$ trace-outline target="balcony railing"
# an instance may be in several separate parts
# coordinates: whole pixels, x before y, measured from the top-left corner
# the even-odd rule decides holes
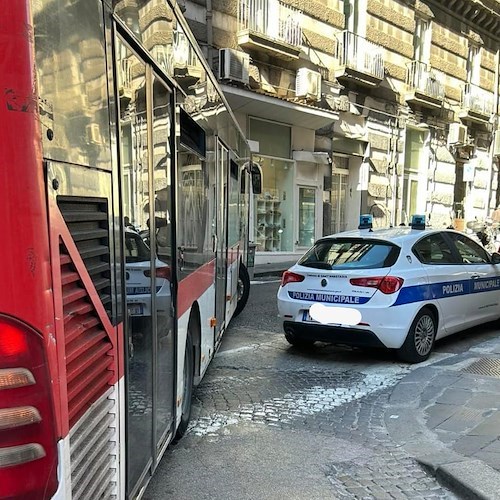
[[[344,31],[337,35],[338,44],[336,57],[338,58],[340,66],[349,68],[363,74],[369,74],[381,80],[384,78],[384,57],[383,48],[375,44],[352,32]]]
[[[494,100],[493,94],[475,85],[469,83],[464,86],[462,93],[461,109],[487,116],[493,112]]]
[[[431,69],[430,65],[419,61],[413,61],[408,65],[407,78],[407,82],[408,90],[417,92],[424,95],[435,99],[442,100],[444,97],[444,87],[442,83],[443,79],[443,74]]]
[[[302,42],[302,12],[296,9],[286,5],[278,0],[240,0],[238,6],[238,19],[239,31],[247,30],[261,34],[271,39],[283,42],[293,46],[300,47]]]

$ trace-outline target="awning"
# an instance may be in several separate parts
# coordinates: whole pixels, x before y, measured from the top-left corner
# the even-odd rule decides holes
[[[317,108],[258,93],[227,85],[220,85],[230,106],[234,113],[238,112],[257,117],[314,130],[324,127],[339,119],[339,112],[330,111]]]

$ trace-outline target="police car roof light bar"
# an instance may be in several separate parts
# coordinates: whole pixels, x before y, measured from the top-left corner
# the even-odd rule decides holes
[[[359,224],[358,229],[369,229],[371,230],[373,226],[373,219],[371,214],[361,214],[359,220]]]
[[[426,225],[426,220],[425,215],[413,215],[412,218],[410,225],[411,228],[421,230],[425,229]]]

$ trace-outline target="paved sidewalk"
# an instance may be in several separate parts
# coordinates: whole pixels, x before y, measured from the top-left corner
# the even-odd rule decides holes
[[[398,383],[390,398],[391,405],[385,414],[385,422],[389,435],[439,479],[444,482],[461,497],[479,499],[500,499],[500,339],[486,342],[466,353],[447,358],[431,364],[416,369]]]
[[[291,261],[287,262],[266,264],[259,264],[255,266],[254,271],[254,277],[271,276],[276,276],[281,277],[282,273],[288,269],[296,263],[296,259],[295,261]]]

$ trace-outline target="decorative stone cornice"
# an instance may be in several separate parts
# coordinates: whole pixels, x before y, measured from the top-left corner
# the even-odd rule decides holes
[[[434,14],[428,5],[427,5],[420,0],[416,0],[415,3],[415,10],[416,14],[427,19],[430,19],[434,18]]]

